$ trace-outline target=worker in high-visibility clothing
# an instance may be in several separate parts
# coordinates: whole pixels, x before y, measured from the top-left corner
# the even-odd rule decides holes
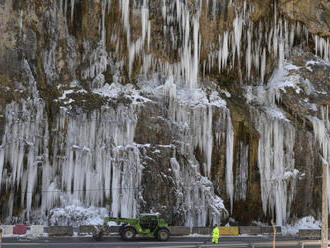
[[[217,244],[218,244],[219,234],[219,229],[216,224],[215,224],[213,228],[212,235],[212,243]]]

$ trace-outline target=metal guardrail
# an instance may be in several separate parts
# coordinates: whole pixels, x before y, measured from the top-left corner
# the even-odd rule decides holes
[[[255,243],[247,242],[231,243],[227,242],[216,244],[202,244],[198,243],[189,245],[184,245],[174,246],[177,248],[206,248],[210,247],[215,248],[225,248],[246,247],[250,248],[265,247],[272,247],[273,243],[271,241],[269,242],[253,242]],[[294,247],[292,246],[304,248],[306,246],[318,246],[318,248],[321,244],[320,240],[309,241],[305,240],[306,241],[277,241],[276,243],[276,247],[289,247],[287,246]],[[327,244],[330,244],[330,240],[329,243]]]
[[[303,248],[306,246],[304,245],[312,246],[321,245],[321,240],[313,240],[308,241],[304,241],[300,242],[301,248]],[[329,248],[330,241],[328,241],[328,246]]]

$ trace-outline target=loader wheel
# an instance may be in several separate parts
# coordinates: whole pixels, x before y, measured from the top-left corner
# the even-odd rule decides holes
[[[122,239],[127,241],[130,240],[134,239],[136,235],[136,230],[134,228],[130,227],[126,227],[122,230],[121,235]]]
[[[169,230],[168,230],[165,228],[161,228],[157,233],[157,239],[160,241],[166,241],[168,240],[170,235]]]
[[[101,230],[94,230],[93,233],[93,239],[96,241],[101,241],[103,237],[103,231]]]

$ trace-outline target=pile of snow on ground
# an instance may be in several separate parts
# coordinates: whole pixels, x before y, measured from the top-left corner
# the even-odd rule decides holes
[[[70,225],[74,226],[85,225],[100,225],[104,223],[104,218],[108,216],[107,209],[103,208],[98,208],[92,207],[86,208],[79,206],[70,205],[63,208],[57,208],[50,210],[49,225]]]
[[[301,219],[294,224],[285,226],[282,226],[282,235],[297,235],[299,231],[299,229],[320,229],[321,227],[321,222],[317,220],[313,219],[315,218],[311,216],[308,216]]]

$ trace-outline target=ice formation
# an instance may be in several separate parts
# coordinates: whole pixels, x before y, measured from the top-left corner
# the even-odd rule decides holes
[[[329,61],[330,57],[330,39],[328,38],[323,38],[316,35],[314,35],[315,49],[315,53],[324,59],[324,60]]]
[[[163,23],[161,28],[166,41],[177,54],[178,59],[165,61],[152,53],[151,44],[152,31],[149,6],[152,0],[118,0],[127,54],[113,65],[112,55],[117,55],[120,48],[120,32],[107,33],[107,18],[115,1],[101,0],[97,44],[87,40],[82,40],[81,79],[88,81],[92,93],[114,99],[122,93],[129,93],[132,104],[111,107],[106,105],[89,113],[73,115],[63,107],[52,122],[47,117],[45,103],[39,98],[31,68],[25,59],[24,66],[31,83],[34,98],[8,104],[5,110],[5,126],[0,148],[0,192],[9,191],[6,216],[12,217],[14,206],[21,206],[22,216],[28,219],[34,210],[39,209],[45,214],[55,208],[70,205],[104,206],[109,203],[113,216],[133,217],[138,211],[138,203],[142,173],[139,150],[134,142],[135,128],[137,120],[137,102],[149,102],[128,84],[122,89],[119,83],[121,79],[117,74],[113,76],[115,83],[106,82],[105,72],[111,67],[119,70],[126,62],[130,80],[134,73],[148,75],[159,74],[159,78],[168,78],[162,87],[168,107],[167,118],[178,127],[178,153],[189,153],[189,164],[179,164],[174,155],[170,160],[178,185],[188,185],[189,189],[181,187],[186,207],[186,225],[205,225],[209,222],[215,222],[225,209],[221,198],[215,195],[211,182],[212,152],[216,145],[225,144],[226,169],[225,176],[226,191],[232,212],[235,200],[246,200],[249,146],[243,143],[239,144],[238,162],[234,165],[234,131],[229,108],[215,89],[208,93],[200,87],[203,77],[215,67],[219,72],[234,71],[238,65],[241,82],[259,84],[255,89],[258,93],[249,99],[264,106],[254,112],[256,127],[260,135],[258,155],[260,173],[263,210],[266,215],[275,213],[278,226],[285,223],[289,215],[294,194],[297,172],[294,168],[294,158],[293,149],[295,138],[294,128],[276,104],[280,99],[280,91],[289,84],[296,88],[295,78],[285,79],[288,70],[286,60],[296,39],[308,37],[308,30],[299,23],[290,22],[276,13],[276,5],[274,9],[274,19],[269,22],[252,22],[250,16],[252,9],[247,7],[245,1],[241,9],[237,8],[230,27],[217,36],[215,41],[205,44],[201,37],[202,0],[196,0],[192,6],[185,0],[162,1],[161,11]],[[67,25],[75,21],[76,0],[59,1],[60,14],[54,1],[44,14],[50,42],[43,48],[41,62],[47,83],[58,80],[56,55],[59,39],[58,20],[62,14]],[[322,119],[311,118],[316,138],[322,147],[323,156],[329,163],[330,157],[329,139],[326,131],[330,128],[327,111],[323,109]],[[77,65],[76,42],[66,26],[67,45],[71,52],[68,66],[74,79]],[[315,53],[328,62],[330,56],[329,39],[314,35]],[[268,58],[275,58],[278,66],[276,71],[266,85]],[[221,1],[209,0],[207,6],[211,5],[210,15],[212,19],[218,15]],[[141,31],[133,32],[130,20],[132,16],[140,18]],[[74,91],[66,90],[58,100],[68,105],[75,100],[66,97]],[[27,13],[20,11],[18,25],[20,34],[24,31],[23,21]],[[200,168],[194,154],[196,148],[202,153],[202,160]],[[135,61],[142,62],[140,71],[135,71]],[[201,51],[205,46],[207,55],[202,61]],[[117,46],[110,52],[107,46],[109,42]],[[245,66],[246,78],[241,77],[244,72],[239,70]],[[236,165],[236,175],[232,174]]]
[[[248,90],[255,90],[247,95],[248,102],[255,102],[259,108],[252,109],[252,114],[255,121],[256,128],[260,135],[258,147],[258,164],[260,175],[261,194],[263,211],[266,216],[270,215],[276,217],[276,225],[281,225],[286,224],[287,220],[290,215],[292,202],[294,198],[297,177],[299,172],[295,167],[294,153],[295,137],[295,128],[288,120],[283,112],[277,105],[281,98],[281,92],[285,91],[285,87],[289,87],[296,88],[300,78],[296,75],[292,75],[287,72],[295,67],[284,60],[281,66],[275,71],[268,82],[266,86],[257,86]],[[241,176],[244,178],[245,173]]]
[[[260,173],[261,194],[263,210],[266,216],[269,212],[271,215],[276,214],[276,225],[280,225],[285,224],[290,213],[291,206],[295,191],[296,180],[298,172],[294,167],[294,157],[295,129],[291,124],[285,120],[274,118],[266,114],[260,113],[256,115],[256,127],[260,135],[258,150],[258,165]]]
[[[329,132],[330,128],[329,113],[328,107],[321,107],[320,110],[320,118],[315,117],[311,116],[309,118],[313,125],[315,140],[320,147],[322,152],[322,158],[321,156],[322,163],[324,163],[328,165],[330,161],[330,141]],[[330,194],[328,189],[328,194],[329,204],[330,202]],[[328,181],[329,180],[328,187],[329,189],[330,179],[328,179]],[[328,170],[329,172],[329,168],[328,166]]]
[[[134,217],[137,212],[137,202],[141,177],[142,166],[139,161],[139,151],[133,141],[136,121],[136,114],[132,106],[119,105],[116,109],[105,106],[99,111],[95,111],[89,114],[84,114],[73,117],[62,107],[60,115],[56,119],[54,124],[50,127],[45,115],[43,102],[39,100],[19,103],[13,103],[7,106],[5,131],[1,145],[0,158],[0,167],[2,178],[0,189],[10,191],[10,199],[8,203],[9,217],[11,216],[14,203],[17,199],[17,192],[21,192],[20,205],[26,209],[26,215],[28,219],[32,209],[38,207],[37,202],[41,200],[41,210],[45,213],[57,206],[65,206],[71,204],[84,204],[88,206],[100,206],[111,202],[111,209],[114,216]]]
[[[192,145],[192,149],[199,148],[204,155],[205,161],[203,165],[203,173],[208,177],[210,177],[213,142],[213,133],[212,129],[213,125],[213,108],[217,108],[226,113],[220,116],[224,119],[218,120],[228,126],[227,139],[227,167],[230,172],[232,169],[232,153],[233,131],[231,122],[230,113],[226,107],[224,102],[218,100],[222,99],[217,96],[210,101],[206,98],[205,92],[200,89],[194,89],[190,91],[186,88],[175,88],[177,87],[173,82],[167,81],[164,88],[165,93],[169,98],[169,113],[171,119],[185,129],[183,132],[186,135],[182,138],[186,143]],[[215,135],[220,136],[220,133]]]
[[[240,144],[239,153],[237,153],[237,160],[238,162],[236,166],[237,169],[235,179],[236,177],[235,186],[235,201],[244,200],[242,201],[246,200],[247,188],[249,167],[248,161],[249,149],[249,145],[245,145],[242,141]]]
[[[227,192],[229,196],[232,210],[234,194],[233,177],[233,130],[230,113],[226,106],[226,102],[218,96],[216,92],[211,93],[210,101],[206,98],[205,92],[200,89],[195,89],[179,88],[173,83],[172,78],[165,83],[164,90],[165,96],[168,100],[169,104],[169,112],[170,118],[174,123],[180,127],[180,142],[184,141],[181,147],[182,152],[188,150],[192,157],[195,149],[198,148],[202,153],[204,157],[204,161],[202,165],[203,171],[198,172],[205,175],[204,182],[211,178],[211,172],[212,152],[214,144],[214,140],[219,143],[223,141],[226,145],[226,184]],[[204,220],[194,224],[201,224],[205,225],[207,215],[201,219]],[[213,111],[219,111],[222,113],[214,119]],[[221,137],[227,137],[222,140]],[[206,204],[203,208],[207,208]]]
[[[185,213],[185,225],[190,226],[204,226],[208,223],[218,223],[222,218],[228,214],[221,198],[213,193],[213,186],[210,180],[200,174],[196,165],[191,162],[185,165],[180,165],[174,156],[170,160],[172,169],[174,172],[177,185],[176,192],[178,199],[182,199]]]

